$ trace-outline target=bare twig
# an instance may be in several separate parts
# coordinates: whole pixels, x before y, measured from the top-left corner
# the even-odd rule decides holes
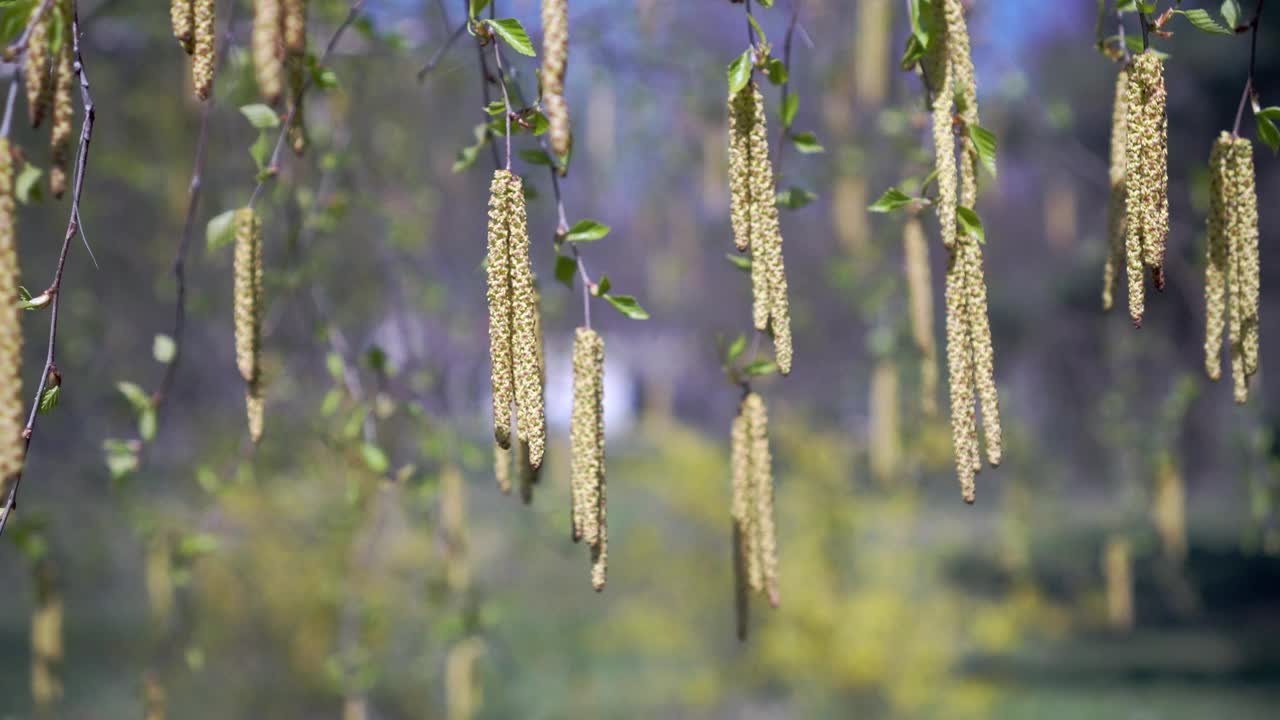
[[[52,282],[45,292],[50,298],[50,323],[46,359],[24,431],[24,456],[28,454],[35,432],[42,399],[47,389],[61,386],[61,377],[56,366],[56,346],[60,304],[60,291],[71,242],[79,232],[80,220],[79,210],[95,118],[95,109],[80,47],[80,22],[78,12],[78,2],[72,2],[71,33],[72,51],[74,59],[73,69],[78,79],[84,115],[74,172],[73,191],[69,219]],[[19,472],[15,477],[11,491],[0,514],[0,534],[17,505],[17,497],[23,473]]]
[[[1257,40],[1264,3],[1264,0],[1258,0],[1255,9],[1254,15],[1249,24],[1251,35],[1251,46],[1248,73],[1245,85],[1238,108],[1233,129],[1233,137],[1239,137],[1240,128],[1243,116],[1244,109],[1254,90],[1254,79],[1256,63],[1257,45]]]
[[[467,27],[467,22],[463,21],[449,36],[443,45],[436,50],[426,64],[421,68],[417,74],[417,79],[419,83],[423,82],[427,76],[436,68],[448,51],[458,39],[465,31]]]

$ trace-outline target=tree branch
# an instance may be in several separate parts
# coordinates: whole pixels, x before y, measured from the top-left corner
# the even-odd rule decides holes
[[[1251,41],[1250,58],[1247,78],[1238,108],[1233,129],[1233,137],[1238,138],[1244,110],[1249,98],[1253,95],[1257,48],[1257,40],[1264,3],[1264,0],[1257,0],[1254,16],[1249,24],[1251,35]]]

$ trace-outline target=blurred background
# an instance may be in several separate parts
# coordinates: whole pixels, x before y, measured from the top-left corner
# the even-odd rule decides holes
[[[755,605],[748,642],[735,639],[729,532],[728,430],[740,392],[723,377],[718,347],[750,329],[750,280],[730,262],[724,68],[747,47],[743,6],[726,1],[572,0],[568,92],[577,151],[563,190],[569,221],[592,217],[613,227],[610,237],[582,248],[588,268],[640,302],[653,317],[637,322],[594,300],[591,320],[605,341],[611,576],[602,595],[590,591],[587,551],[568,540],[569,349],[582,312],[578,294],[553,281],[556,206],[546,168],[516,159],[532,193],[529,215],[546,335],[549,454],[531,505],[497,491],[490,426],[484,272],[486,201],[493,159],[487,146],[465,152],[486,116],[475,39],[463,32],[419,83],[418,74],[462,23],[462,0],[373,0],[329,60],[337,86],[316,90],[305,105],[311,144],[304,158],[287,155],[259,205],[265,214],[267,419],[263,445],[250,453],[232,339],[230,247],[206,240],[206,222],[245,203],[254,186],[256,130],[236,108],[257,101],[248,47],[250,3],[219,0],[219,29],[235,3],[234,46],[217,81],[202,199],[186,268],[188,317],[176,379],[150,437],[145,400],[161,383],[177,288],[172,275],[200,124],[188,68],[162,7],[139,0],[83,0],[83,53],[98,111],[81,213],[97,266],[77,242],[66,267],[60,335],[61,404],[39,421],[18,511],[0,546],[0,717],[357,718],[1272,718],[1280,704],[1279,398],[1264,369],[1243,407],[1203,374],[1203,250],[1210,144],[1233,122],[1248,63],[1248,37],[1208,35],[1175,18],[1167,51],[1171,230],[1167,290],[1149,297],[1144,328],[1135,331],[1124,308],[1101,312],[1109,129],[1116,65],[1098,53],[1095,3],[969,2],[983,124],[999,136],[999,180],[986,179],[981,201],[1006,463],[979,476],[977,505],[960,502],[946,416],[926,416],[908,323],[901,215],[864,212],[885,189],[931,169],[929,130],[918,78],[897,68],[909,29],[903,1],[782,0],[755,15],[779,54],[794,1],[799,13],[789,76],[800,103],[794,129],[814,132],[824,153],[785,152],[781,186],[810,190],[813,202],[782,214],[794,320],[795,371],[757,383],[772,412],[782,606]],[[40,290],[52,274],[69,204],[44,197],[19,207],[23,284]],[[1276,235],[1280,164],[1261,143],[1255,146],[1263,244],[1263,368],[1280,350],[1269,328],[1280,280],[1265,240]],[[1262,18],[1256,81],[1264,105],[1280,104],[1280,14]],[[47,310],[25,313],[27,393],[44,356]],[[311,45],[318,52],[348,11],[344,2],[311,2]],[[498,16],[518,17],[541,47],[537,1],[498,0]],[[939,331],[945,255],[927,216]],[[533,97],[537,60],[506,54],[516,82]],[[47,138],[17,122],[13,138],[42,166]],[[779,88],[762,87],[776,131]]]

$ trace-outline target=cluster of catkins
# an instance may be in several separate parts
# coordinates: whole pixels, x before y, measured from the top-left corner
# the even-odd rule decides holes
[[[747,603],[749,592],[763,593],[772,607],[777,607],[780,599],[777,548],[774,520],[772,460],[769,447],[767,410],[763,398],[757,393],[749,392],[741,402],[731,429],[731,457],[733,545],[735,584],[737,599],[737,631],[740,639],[745,639],[747,630]]]
[[[25,455],[25,446],[23,438],[23,407],[20,370],[22,353],[21,312],[16,302],[9,302],[0,307],[0,508],[7,502],[13,478],[21,471]],[[18,297],[19,276],[16,241],[16,223],[14,193],[14,159],[8,138],[0,137],[0,289],[12,299]]]
[[[495,442],[494,449],[495,474],[500,490],[505,494],[509,494],[513,484],[513,468],[520,482],[520,497],[525,504],[531,504],[533,495],[533,488],[540,481],[541,467],[533,465],[530,460],[530,444],[525,438],[518,438],[516,449],[505,448]],[[534,312],[535,339],[538,362],[538,371],[540,380],[545,388],[546,371],[540,313]],[[536,281],[533,286],[533,307],[538,308],[542,304]]]
[[[302,104],[305,81],[305,58],[307,45],[306,26],[307,0],[255,0],[251,42],[256,84],[263,100],[270,105],[277,105],[284,93],[287,80],[293,110],[288,128],[290,144],[294,151],[301,155],[307,144]]]
[[[29,118],[32,128],[38,128],[51,107],[53,112],[50,137],[50,162],[49,187],[54,196],[60,198],[66,190],[73,117],[73,94],[75,82],[72,31],[72,8],[69,0],[57,0],[39,19],[32,28],[28,41],[24,73]]]
[[[260,440],[263,430],[264,406],[261,365],[262,323],[264,311],[262,273],[262,231],[260,219],[253,208],[246,207],[236,211],[234,218],[234,307],[236,359],[239,371],[246,384],[246,407],[250,437],[255,443]]]
[[[215,59],[215,0],[171,0],[171,22],[174,37],[193,60],[192,70],[193,92],[201,102],[211,96]]]
[[[1104,271],[1103,307],[1108,310],[1113,304],[1112,295],[1120,263],[1126,267],[1130,316],[1136,327],[1141,325],[1145,307],[1145,268],[1149,268],[1156,288],[1164,288],[1163,265],[1169,226],[1167,190],[1167,134],[1166,97],[1162,62],[1154,52],[1148,51],[1135,56],[1117,80],[1111,144],[1111,187],[1108,261]]]
[[[500,169],[494,173],[489,201],[487,270],[491,374],[495,441],[501,450],[512,448],[511,418],[513,406],[516,414],[516,436],[522,459],[531,470],[541,467],[545,445],[545,427],[542,358],[538,298],[531,266],[524,193],[521,179],[508,170]],[[509,475],[499,470],[499,482],[506,476],[504,491],[510,487]],[[498,465],[505,465],[500,453]]]
[[[1205,369],[1210,378],[1217,381],[1221,375],[1221,357],[1224,329],[1229,328],[1228,335],[1235,401],[1242,404],[1247,400],[1248,378],[1258,371],[1259,363],[1259,303],[1260,281],[1258,211],[1252,148],[1249,140],[1223,132],[1215,142],[1210,155],[1211,186],[1205,278],[1206,310]]]
[[[772,164],[770,160],[763,97],[753,80],[728,99],[729,131],[729,184],[731,196],[731,221],[736,248],[741,252],[750,251],[753,300],[753,324],[758,331],[771,330],[778,369],[784,375],[789,374],[792,366],[792,345],[788,294]]]
[[[608,536],[606,513],[605,450],[603,397],[604,341],[593,329],[581,327],[576,330],[573,352],[573,369],[574,385],[570,435],[571,457],[572,535],[574,541],[585,540],[590,548],[592,561],[591,582],[596,591],[603,590],[606,581]]]
[[[560,167],[562,174],[568,166],[564,163],[570,151],[572,138],[567,103],[564,96],[564,87],[568,45],[568,19],[567,0],[543,0],[541,8],[544,35],[543,42],[543,62],[541,78],[544,109],[549,123],[548,133],[552,150],[561,160]]]
[[[938,189],[937,209],[944,245],[951,251],[946,278],[946,336],[952,424],[958,476],[964,500],[971,504],[975,498],[974,476],[981,468],[976,406],[981,405],[988,461],[995,467],[1001,460],[1002,446],[998,396],[993,369],[994,354],[990,330],[981,244],[969,234],[959,232],[957,206],[972,208],[977,198],[978,152],[967,132],[959,132],[960,152],[957,164],[955,118],[966,128],[978,126],[976,83],[970,52],[970,44],[961,0],[943,0],[941,30],[932,40],[925,57],[924,72],[930,87]]]

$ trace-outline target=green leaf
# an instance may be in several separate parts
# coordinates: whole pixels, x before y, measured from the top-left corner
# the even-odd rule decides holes
[[[604,224],[594,220],[585,219],[577,222],[569,229],[566,239],[571,242],[577,243],[597,241],[607,236],[611,230],[610,226]]]
[[[1224,20],[1227,27],[1233,29],[1239,27],[1239,20],[1241,9],[1237,0],[1225,0],[1220,7],[1220,13]]]
[[[480,13],[490,4],[490,0],[469,0],[469,7],[470,17],[474,18],[478,18]]]
[[[724,358],[724,365],[731,365],[742,353],[746,347],[747,340],[745,334],[739,334],[732,344],[730,344],[725,353]]]
[[[1274,155],[1280,149],[1280,132],[1273,121],[1269,117],[1256,113],[1255,118],[1259,140],[1272,149]]]
[[[732,253],[726,253],[725,258],[737,268],[744,271],[750,271],[751,267],[751,260],[749,256]]]
[[[30,162],[26,162],[14,182],[14,191],[16,199],[22,204],[27,205],[33,200],[37,201],[41,199],[43,195],[42,185],[38,182],[43,174],[42,170]]]
[[[794,186],[786,190],[778,193],[776,198],[776,202],[779,206],[794,210],[802,208],[811,203],[817,196],[813,193],[805,189]]]
[[[985,243],[985,235],[982,223],[976,212],[970,208],[962,206],[957,206],[957,220],[962,230],[980,243]]]
[[[801,133],[793,134],[790,137],[797,150],[803,154],[812,154],[825,152],[823,146],[818,143],[816,136],[813,132],[806,131]]]
[[[1187,10],[1175,10],[1175,13],[1184,15],[1190,21],[1193,26],[1202,31],[1214,34],[1219,34],[1230,35],[1234,34],[1232,30],[1217,23],[1209,14],[1206,10],[1199,8]]]
[[[210,533],[193,533],[182,538],[177,548],[177,554],[182,557],[190,559],[215,552],[219,546],[218,537]]]
[[[993,177],[997,177],[996,153],[997,143],[995,135],[988,130],[976,125],[970,125],[968,129],[970,137],[978,154],[980,160]]]
[[[267,165],[274,148],[274,143],[265,130],[259,132],[258,138],[248,150],[260,174],[266,171]]]
[[[206,228],[206,243],[208,251],[214,251],[231,243],[234,239],[234,222],[235,210],[227,210],[210,219]]]
[[[758,360],[750,363],[743,368],[743,373],[749,376],[762,376],[776,373],[778,369],[776,362],[769,360]]]
[[[752,60],[752,49],[748,48],[728,66],[728,83],[730,96],[734,96],[746,87],[749,82],[753,65]]]
[[[136,470],[139,464],[137,444],[117,439],[108,439],[103,442],[105,461],[113,480],[119,481]]]
[[[1257,116],[1263,117],[1273,122],[1280,121],[1280,106],[1270,106],[1255,110],[1254,113]]]
[[[748,13],[748,19],[749,23],[757,35],[759,35],[761,45],[767,44],[767,38],[763,30],[756,20],[754,16]]]
[[[511,18],[488,19],[484,22],[494,30],[501,39],[516,52],[531,57],[536,56],[533,46],[527,33],[522,25],[517,19]]]
[[[149,442],[154,439],[157,427],[157,418],[154,409],[148,408],[139,415],[138,424],[139,437],[144,441]]]
[[[649,319],[649,314],[641,307],[633,296],[625,295],[603,295],[604,299],[608,301],[614,308],[629,318],[637,320],[642,320]]]
[[[541,149],[528,149],[520,150],[518,154],[525,162],[536,165],[552,166],[553,162],[548,153]]]
[[[151,397],[140,387],[137,384],[125,381],[117,382],[117,389],[127,400],[137,413],[141,413],[152,408]]]
[[[153,340],[153,356],[157,362],[164,364],[171,363],[176,354],[177,346],[173,338],[166,334],[156,334]]]
[[[46,414],[52,412],[57,406],[60,400],[61,388],[60,384],[55,386],[46,388],[41,398],[40,405],[40,412]]]
[[[885,213],[895,211],[907,206],[913,202],[913,198],[904,193],[896,187],[891,187],[883,193],[880,198],[867,208],[870,212]]]
[[[799,99],[798,94],[794,91],[788,91],[781,104],[781,118],[784,129],[789,129],[794,121],[798,108]]]
[[[612,284],[607,275],[602,275],[599,281],[595,285],[593,292],[594,295],[599,296],[603,296],[607,294],[612,287]]]
[[[241,113],[247,118],[251,125],[260,130],[270,129],[279,127],[280,123],[280,119],[276,112],[270,107],[264,104],[258,103],[242,106],[240,109]]]
[[[40,295],[33,298],[25,287],[19,285],[19,299],[18,308],[24,310],[33,310],[48,306],[51,302],[53,296],[48,290]]]
[[[776,85],[781,85],[787,82],[788,78],[788,70],[784,62],[776,58],[772,58],[765,64],[765,72],[771,82]]]
[[[506,112],[506,104],[504,100],[500,99],[491,102],[484,108],[487,114],[494,117],[502,117]]]
[[[577,265],[573,258],[563,255],[557,254],[554,271],[555,278],[569,289],[573,288],[574,279]]]
[[[380,475],[385,473],[389,467],[389,461],[384,451],[376,445],[369,443],[363,443],[360,449],[362,457],[367,467],[373,472]]]

